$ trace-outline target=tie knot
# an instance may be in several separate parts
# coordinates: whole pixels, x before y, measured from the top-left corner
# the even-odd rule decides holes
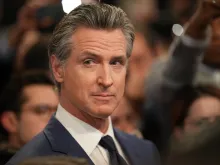
[[[99,143],[99,144],[110,152],[111,151],[117,151],[115,144],[111,136],[108,135],[103,137],[102,138]]]

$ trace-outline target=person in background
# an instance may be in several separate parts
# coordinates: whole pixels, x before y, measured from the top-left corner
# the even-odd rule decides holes
[[[49,59],[47,49],[47,44],[43,42],[38,42],[37,44],[33,45],[23,58],[24,59],[18,59],[16,60],[21,60],[20,63],[20,67],[17,67],[16,70],[22,72],[30,70],[44,70],[48,72],[49,72]]]
[[[124,96],[122,100],[120,101],[119,105],[116,109],[111,116],[113,126],[118,129],[123,131],[129,134],[135,135],[136,136],[140,138],[142,138],[142,136],[139,130],[139,117],[137,113],[133,110],[131,105],[128,99]]]
[[[171,139],[171,146],[169,154],[167,160],[166,165],[218,165],[220,162],[219,152],[220,144],[219,137],[220,139],[220,123],[219,118],[212,123],[207,123],[206,121],[202,121],[201,127],[199,131],[195,132],[190,132],[192,133],[183,136],[181,141],[177,140]]]
[[[173,136],[177,139],[181,140],[184,135],[184,134],[188,134],[193,132],[197,132],[201,128],[203,123],[213,123],[216,119],[220,118],[220,99],[214,95],[214,94],[207,91],[206,87],[189,87],[187,86],[180,90],[177,94],[175,103],[172,110],[175,115],[173,118],[175,119]]]
[[[51,26],[53,26],[62,18],[64,14],[60,9],[62,8],[61,4],[59,0],[43,0],[45,1],[37,0],[32,0],[28,1],[22,0],[16,0],[15,2],[11,0],[3,0],[3,6],[4,8],[2,24],[3,24],[0,29],[0,55],[1,53],[0,59],[4,61],[4,58],[11,58],[9,57],[4,57],[9,53],[12,51],[16,50],[22,40],[24,35],[30,31],[33,32],[37,32],[38,30],[47,29]],[[57,4],[58,7],[53,7]],[[48,21],[48,19],[50,20],[52,21]],[[47,10],[44,9],[47,8]]]
[[[149,70],[154,59],[153,54],[152,56],[152,51],[147,40],[145,38],[143,34],[137,32],[135,36],[134,44],[131,56],[129,60],[128,71],[126,86],[125,92],[126,98],[127,96],[129,100],[140,103],[140,100],[143,100],[144,96],[144,84],[145,76]]]
[[[2,0],[2,4],[3,10],[0,10],[2,13],[2,18],[0,22],[0,68],[2,77],[0,83],[0,93],[5,86],[8,82],[10,77],[20,64],[18,63],[14,64],[14,61],[20,62],[23,58],[28,50],[42,38],[46,35],[50,35],[55,26],[61,19],[64,15],[61,2],[60,0],[15,0]]]
[[[50,62],[50,67],[59,92],[59,103],[56,113],[51,119],[45,129],[22,148],[6,165],[15,165],[26,159],[38,156],[61,155],[68,155],[74,157],[85,158],[91,165],[95,164],[108,165],[125,165],[129,164],[136,165],[146,165],[144,164],[156,165],[160,163],[160,157],[154,144],[150,142],[122,132],[113,128],[110,116],[117,107],[123,97],[125,88],[128,60],[131,54],[134,40],[134,28],[124,11],[119,8],[105,4],[88,4],[79,6],[66,15],[56,27],[48,47]]]
[[[15,151],[20,148],[29,141],[36,135],[44,129],[49,120],[51,116],[56,110],[58,103],[58,96],[54,88],[54,84],[52,80],[47,73],[39,71],[31,71],[29,72],[25,72],[20,75],[14,75],[11,79],[7,86],[4,90],[0,98],[0,111],[1,135],[2,137],[0,147],[1,153],[4,154],[4,150],[6,152]],[[0,156],[2,161],[4,159]]]
[[[202,63],[203,55],[207,49],[211,40],[211,31],[213,30],[210,26],[212,22],[220,16],[219,0],[216,0],[216,3],[210,0],[201,1],[195,13],[187,24],[185,28],[184,33],[173,42],[170,51],[170,56],[166,59],[158,61],[152,65],[151,73],[146,76],[145,91],[145,109],[143,113],[143,123],[142,132],[145,138],[153,141],[157,146],[161,152],[167,147],[167,143],[172,132],[171,105],[175,98],[176,92],[186,85],[191,85],[193,83],[198,66]],[[150,122],[154,119],[153,123]]]
[[[133,23],[139,30],[139,28],[144,25],[145,29],[147,27],[145,26],[155,21],[158,17],[159,12],[157,6],[157,1],[153,0],[129,0],[125,1],[121,0],[118,0],[118,5],[126,12]],[[144,30],[143,28],[144,32],[146,29]]]
[[[143,92],[145,76],[148,72],[150,68],[152,63],[157,55],[156,54],[156,48],[154,42],[152,42],[152,37],[148,28],[146,25],[158,16],[157,15],[156,2],[151,0],[132,0],[122,1],[118,0],[118,5],[125,11],[132,22],[135,26],[135,39],[131,57],[129,60],[127,82],[125,92],[126,97],[128,98],[132,105],[133,109],[139,113],[142,110],[142,106],[144,98],[144,90]]]

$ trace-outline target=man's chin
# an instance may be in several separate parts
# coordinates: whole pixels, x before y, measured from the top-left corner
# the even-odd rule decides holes
[[[92,114],[93,117],[101,119],[108,119],[109,116],[111,116],[114,110],[110,109],[112,110],[103,109],[103,111],[101,108],[100,110]]]
[[[108,119],[109,115],[110,117],[112,113],[108,114],[110,113],[98,113],[100,114],[96,114],[92,115],[96,118],[97,118],[101,120],[105,120]]]

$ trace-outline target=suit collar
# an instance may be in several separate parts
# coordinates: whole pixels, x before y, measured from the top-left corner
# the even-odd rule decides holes
[[[51,146],[53,151],[69,155],[75,157],[82,157],[86,158],[89,162],[90,164],[94,165],[94,164],[86,153],[77,142],[69,133],[63,126],[53,115],[48,124],[44,130],[44,134],[45,134]]]
[[[70,156],[77,157],[83,157],[87,159],[91,165],[95,165],[94,164],[87,154],[77,142],[64,127],[53,115],[48,124],[44,130],[44,134],[45,134],[51,146],[53,151],[56,152],[62,153]],[[137,149],[136,148],[135,142],[131,139],[135,138],[130,136],[116,129],[114,129],[114,133],[117,140],[131,165],[138,165],[142,164],[141,159],[139,159],[140,155]]]
[[[127,159],[130,163],[130,165],[139,165],[144,163],[142,162],[140,156],[141,158],[140,151],[139,153],[137,148],[136,150],[136,145],[134,139],[136,137],[131,137],[134,135],[129,135],[117,129],[114,129],[115,136],[117,140],[120,144],[121,147],[127,158]]]
[[[110,116],[108,119],[109,121],[109,126],[107,131],[105,135],[101,132],[95,128],[81,120],[71,114],[66,110],[59,104],[58,107],[57,111],[55,116],[56,118],[74,138],[86,153],[90,156],[95,149],[99,143],[99,142],[103,136],[108,135],[112,137],[115,141],[115,139]],[[88,141],[88,137],[90,137],[89,139]]]

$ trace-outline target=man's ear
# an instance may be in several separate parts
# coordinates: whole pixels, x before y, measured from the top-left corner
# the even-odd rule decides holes
[[[0,120],[3,127],[8,133],[15,133],[17,132],[18,124],[18,119],[15,113],[11,111],[6,111],[2,113]]]
[[[50,61],[54,77],[57,82],[62,83],[64,79],[64,72],[62,64],[60,62],[55,55],[51,55],[53,56],[50,56]]]

